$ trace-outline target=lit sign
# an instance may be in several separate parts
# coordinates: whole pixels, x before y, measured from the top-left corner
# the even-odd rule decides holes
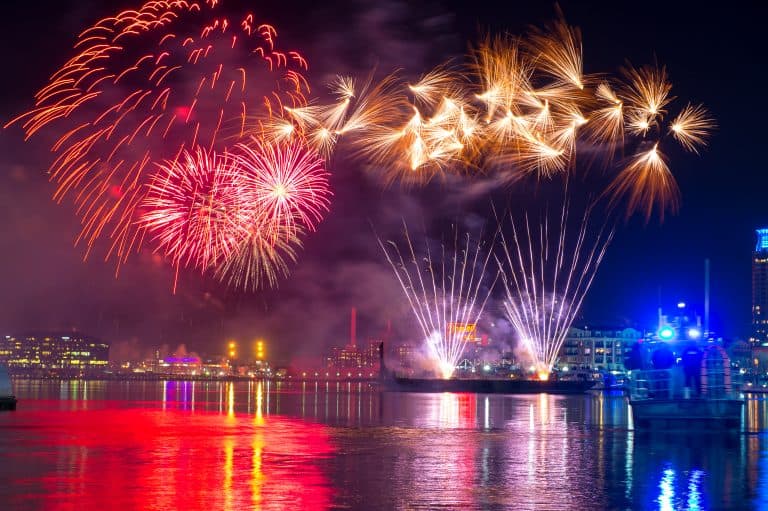
[[[756,251],[764,251],[768,250],[768,228],[763,228],[759,229],[756,229],[757,236],[757,240]]]
[[[448,323],[446,327],[447,338],[455,338],[459,340],[463,340],[465,342],[479,342],[480,340],[476,333],[477,332],[476,323],[462,323],[454,322],[452,323]]]

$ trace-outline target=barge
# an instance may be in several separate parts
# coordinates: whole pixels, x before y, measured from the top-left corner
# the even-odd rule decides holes
[[[557,394],[582,394],[590,390],[596,383],[592,381],[576,380],[559,380],[505,379],[478,378],[474,379],[452,378],[448,379],[410,378],[392,376],[382,379],[382,389],[391,392],[415,392],[438,393],[445,392],[468,393],[497,394],[536,394],[540,393]]]

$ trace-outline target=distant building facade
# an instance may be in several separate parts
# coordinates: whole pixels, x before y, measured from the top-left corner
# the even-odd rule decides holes
[[[76,333],[34,333],[36,334],[7,335],[0,337],[0,360],[6,363],[12,372],[66,373],[71,374],[101,371],[107,367],[109,358],[109,345],[95,338]]]
[[[753,345],[761,345],[768,342],[768,228],[756,229],[757,240],[752,259],[752,330],[750,340]]]
[[[579,328],[571,327],[560,352],[559,366],[574,369],[618,371],[625,371],[624,361],[632,346],[635,342],[642,338],[642,332],[632,328]]]
[[[344,347],[332,347],[330,354],[326,359],[326,367],[329,369],[349,369],[372,368],[378,368],[379,362],[378,348],[381,340],[369,340],[367,346],[361,348],[356,345],[350,344]]]

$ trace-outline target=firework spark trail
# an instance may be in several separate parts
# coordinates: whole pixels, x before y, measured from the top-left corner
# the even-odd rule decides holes
[[[271,225],[266,227],[257,221],[248,230],[247,234],[234,249],[230,255],[222,260],[215,270],[214,276],[229,287],[245,291],[254,291],[265,287],[276,288],[280,278],[289,276],[289,264],[297,262],[298,252],[302,247],[301,236],[304,230],[300,227],[296,227],[291,233],[275,231],[275,226]]]
[[[550,227],[548,208],[542,211],[543,219],[533,229],[527,211],[521,226],[510,213],[512,236],[511,242],[501,232],[502,257],[495,258],[503,275],[505,295],[504,307],[506,315],[524,346],[533,358],[535,368],[541,379],[546,379],[552,370],[569,329],[583,302],[614,233],[614,229],[605,222],[595,230],[592,205],[586,208],[573,236],[569,218],[570,204],[566,201],[559,213],[554,228]]]
[[[106,257],[116,256],[119,266],[133,249],[138,249],[143,237],[137,215],[158,162],[178,159],[184,150],[194,151],[198,145],[208,150],[221,149],[229,125],[236,138],[243,137],[247,119],[257,116],[264,118],[281,114],[283,106],[299,107],[305,105],[308,85],[301,73],[308,67],[300,53],[279,51],[275,45],[277,33],[271,25],[259,24],[250,13],[236,20],[216,15],[217,0],[185,1],[156,0],[103,19],[81,33],[74,49],[79,52],[51,76],[49,83],[35,95],[35,107],[6,124],[22,123],[27,139],[43,129],[55,130],[59,136],[52,148],[56,156],[48,171],[58,186],[54,197],[58,202],[69,195],[74,201],[83,226],[76,241],[86,243],[86,257],[101,236],[112,239]]]
[[[473,243],[469,234],[464,235],[464,242],[460,243],[458,229],[454,233],[453,246],[451,251],[442,243],[440,252],[434,259],[429,243],[425,243],[425,257],[418,257],[407,227],[404,222],[405,249],[393,241],[384,242],[378,237],[378,242],[398,281],[415,316],[425,340],[436,358],[440,375],[444,378],[450,378],[463,352],[466,342],[466,332],[455,325],[476,324],[481,316],[500,273],[498,272],[488,288],[484,289],[486,270],[491,257],[490,250],[483,255],[483,242]]]

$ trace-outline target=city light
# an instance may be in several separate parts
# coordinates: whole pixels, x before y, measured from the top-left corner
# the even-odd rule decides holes
[[[265,358],[265,350],[264,341],[260,339],[256,341],[256,356],[257,360],[264,360]]]
[[[696,340],[700,338],[701,336],[701,330],[697,328],[692,328],[688,329],[687,334],[689,339]]]
[[[686,307],[686,303],[681,301],[682,302],[678,302],[677,307],[680,309],[684,309]]]
[[[671,340],[675,337],[676,333],[673,327],[667,326],[663,326],[665,327],[660,328],[658,332],[658,336],[663,340]]]

